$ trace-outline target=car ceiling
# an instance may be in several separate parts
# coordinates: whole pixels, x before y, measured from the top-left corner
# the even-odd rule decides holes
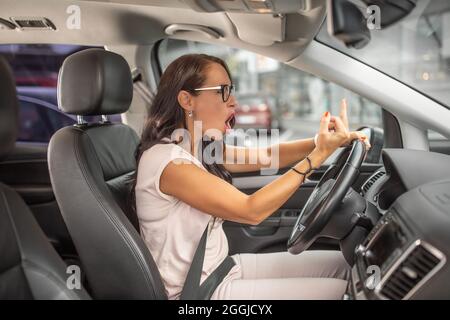
[[[116,46],[129,45],[150,45],[162,38],[167,37],[220,44],[253,51],[284,62],[289,61],[300,55],[318,31],[325,17],[325,0],[305,0],[305,9],[290,13],[274,14],[247,13],[242,11],[228,12],[201,12],[202,8],[191,4],[206,1],[174,0],[133,0],[81,1],[42,0],[37,3],[35,0],[2,0],[0,4],[0,18],[8,20],[12,17],[44,17],[50,19],[56,27],[56,30],[14,30],[0,29],[0,43],[51,43]],[[209,27],[223,36],[217,39],[198,32],[184,31],[169,36],[164,29],[171,24],[185,24]],[[72,31],[66,27],[66,21],[70,14],[66,12],[69,5],[76,5],[80,7],[81,17],[81,29]],[[250,0],[231,0],[235,1],[252,1]],[[293,1],[279,1],[289,3]]]

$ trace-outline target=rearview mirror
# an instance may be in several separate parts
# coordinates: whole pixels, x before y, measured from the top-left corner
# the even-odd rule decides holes
[[[380,27],[385,28],[397,22],[409,14],[416,6],[417,0],[397,0],[393,1],[379,0],[363,0],[367,6],[374,6],[378,7],[379,11],[383,13],[383,14],[379,16],[380,20]]]
[[[358,7],[354,4],[346,0],[327,0],[327,10],[328,14],[327,19],[327,25],[329,34],[343,42],[348,48],[354,48],[358,49],[363,47],[368,44],[371,38],[369,28],[368,30],[366,19]]]

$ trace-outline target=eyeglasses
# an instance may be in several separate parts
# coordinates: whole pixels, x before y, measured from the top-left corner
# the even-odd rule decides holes
[[[223,102],[227,102],[231,94],[234,94],[234,90],[235,88],[233,84],[229,85],[225,84],[223,85],[212,87],[208,87],[193,89],[196,91],[216,90],[220,90],[221,92]]]

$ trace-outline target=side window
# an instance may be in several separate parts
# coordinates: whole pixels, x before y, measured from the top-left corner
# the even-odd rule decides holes
[[[46,118],[45,111],[37,104],[25,101],[20,101],[20,111],[19,115],[20,123],[20,129],[18,139],[19,141],[30,142],[48,142],[51,136],[52,130],[46,125],[45,116]]]
[[[55,132],[61,128],[75,124],[76,122],[75,118],[70,118],[72,117],[63,113],[49,108],[45,108],[46,117],[47,117],[52,126],[53,132]]]
[[[76,121],[76,117],[65,114],[58,110],[57,103],[56,91],[58,72],[63,62],[66,57],[78,51],[86,49],[91,47],[75,45],[26,44],[28,45],[8,44],[10,45],[0,45],[0,55],[4,57],[9,63],[13,71],[14,75],[21,108],[20,112],[21,116],[21,131],[18,140],[29,142],[48,142],[52,134],[61,127],[74,124]],[[110,122],[121,122],[121,115],[113,115],[109,116]],[[88,122],[99,122],[101,117],[85,117]]]
[[[428,139],[430,151],[446,154],[450,155],[450,139],[447,138],[441,134],[437,132],[430,130],[429,129],[427,133],[428,135]]]
[[[225,60],[230,69],[236,89],[236,96],[238,103],[236,110],[236,128],[273,129],[279,129],[279,141],[285,141],[313,137],[318,129],[320,117],[325,111],[329,111],[333,114],[338,114],[341,98],[346,98],[348,103],[348,112],[350,129],[355,130],[364,126],[382,128],[382,108],[374,103],[356,94],[337,85],[269,58],[248,51],[215,45],[181,40],[167,39],[160,44],[158,56],[163,71],[175,58],[188,53],[204,53],[219,57]]]
[[[446,137],[441,134],[437,132],[432,130],[428,130],[427,133],[428,140],[429,142],[438,141],[450,141]]]

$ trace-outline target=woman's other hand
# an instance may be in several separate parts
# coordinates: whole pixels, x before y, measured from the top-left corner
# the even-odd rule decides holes
[[[350,132],[348,130],[340,117],[331,116],[330,112],[325,112],[321,119],[319,133],[318,133],[316,149],[327,157],[333,153],[338,148],[349,143],[355,139],[359,139],[362,141],[368,140],[364,133],[358,131],[354,131]]]
[[[341,118],[340,119],[345,130],[349,131],[349,125],[347,113],[347,102],[345,98],[341,100],[340,108],[339,117],[336,117],[332,116],[330,120],[329,129],[331,130],[335,130],[335,123],[337,118]],[[370,149],[371,146],[365,133],[361,131],[356,131],[352,132],[349,133],[351,133],[348,138],[340,147],[344,147],[350,145],[353,140],[357,138],[364,142],[367,150]]]

